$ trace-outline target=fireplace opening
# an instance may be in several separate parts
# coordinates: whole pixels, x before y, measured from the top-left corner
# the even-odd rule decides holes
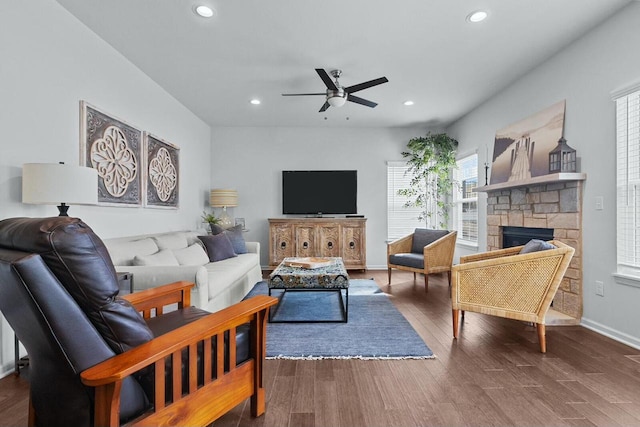
[[[518,227],[506,226],[502,228],[502,248],[507,248],[517,246],[524,245],[532,239],[537,239],[546,241],[554,239],[553,238],[554,229],[546,228]]]

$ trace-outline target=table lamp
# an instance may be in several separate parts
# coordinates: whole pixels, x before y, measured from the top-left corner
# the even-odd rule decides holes
[[[57,164],[41,163],[31,163],[23,164],[22,189],[22,203],[34,204],[58,205],[59,216],[68,216],[67,212],[69,208],[68,204],[75,204],[94,205],[98,203],[98,179],[97,170],[90,168],[65,164],[61,162]]]
[[[227,213],[227,207],[236,207],[238,204],[238,194],[236,190],[226,189],[212,189],[210,192],[210,207],[222,207],[223,209],[220,218],[220,226],[225,229],[229,228],[233,226],[233,222]]]

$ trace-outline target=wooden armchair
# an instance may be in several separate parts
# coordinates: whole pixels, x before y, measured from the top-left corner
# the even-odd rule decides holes
[[[458,338],[460,312],[468,311],[536,323],[541,353],[546,353],[545,316],[574,254],[573,248],[557,240],[548,242],[557,248],[523,254],[519,254],[524,246],[519,246],[461,257],[460,263],[452,268],[452,300],[453,332],[454,338]]]
[[[115,269],[104,244],[85,223],[75,218],[55,217],[51,218],[13,218],[0,221],[0,309],[29,354],[29,380],[30,384],[29,425],[73,426],[164,425],[207,425],[249,397],[252,415],[258,416],[265,412],[265,393],[262,378],[262,370],[266,347],[266,325],[269,309],[278,299],[265,296],[257,296],[212,314],[189,305],[192,282],[178,282],[120,297]],[[165,310],[168,305],[177,305],[177,309]]]
[[[124,379],[148,367],[155,369],[153,406],[128,424],[157,426],[174,425],[208,425],[247,398],[251,398],[251,414],[256,417],[265,413],[265,392],[262,380],[262,368],[266,347],[266,321],[269,309],[278,300],[265,296],[256,296],[164,334],[146,343],[104,361],[80,373],[81,382],[90,387],[95,387],[95,426],[119,426],[120,392]],[[178,303],[179,309],[190,306],[190,290],[195,284],[188,282],[178,282],[124,296],[146,319],[163,314],[163,306]],[[250,323],[250,358],[236,365],[236,329]],[[171,359],[169,376],[172,384],[171,393],[166,392],[165,368],[165,358]],[[187,360],[188,376],[183,375],[183,360]]]
[[[457,231],[419,229],[415,229],[414,233],[387,244],[388,276],[390,286],[391,282],[392,268],[414,272],[414,282],[417,273],[424,273],[425,289],[428,293],[428,274],[447,272],[450,285],[451,281],[451,270],[455,248]]]

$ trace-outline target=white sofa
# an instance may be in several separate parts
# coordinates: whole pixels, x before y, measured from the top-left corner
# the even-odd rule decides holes
[[[258,281],[262,280],[262,273],[260,265],[260,242],[246,242],[247,253],[220,261],[210,262],[206,252],[197,236],[207,234],[203,231],[184,231],[114,238],[104,240],[117,272],[131,272],[135,291],[156,287],[163,284],[184,280],[196,283],[191,295],[192,305],[213,312],[227,307],[240,301]]]

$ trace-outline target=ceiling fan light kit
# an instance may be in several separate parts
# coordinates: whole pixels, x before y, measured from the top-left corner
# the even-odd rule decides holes
[[[388,82],[387,78],[383,77],[344,88],[339,82],[339,78],[342,72],[341,70],[331,70],[331,74],[335,79],[335,83],[324,69],[316,69],[316,71],[326,86],[326,93],[309,93],[287,94],[281,94],[284,96],[308,96],[321,95],[325,96],[325,102],[318,112],[324,112],[330,107],[341,107],[348,101],[352,102],[373,108],[377,107],[377,103],[352,95],[352,93],[372,87],[381,84]]]

